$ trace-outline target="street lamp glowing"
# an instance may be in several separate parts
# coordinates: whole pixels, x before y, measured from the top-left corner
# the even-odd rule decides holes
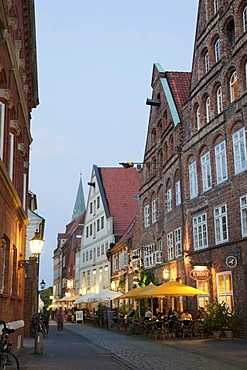
[[[39,256],[41,254],[44,242],[45,241],[40,238],[38,230],[36,230],[35,233],[34,237],[29,241],[31,253],[36,256]]]
[[[45,288],[46,283],[45,282],[43,278],[40,284],[42,292]]]

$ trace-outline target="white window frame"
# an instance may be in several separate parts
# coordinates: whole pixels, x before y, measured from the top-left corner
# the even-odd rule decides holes
[[[218,0],[214,0],[214,14],[216,14],[218,12],[219,8]]]
[[[197,176],[196,161],[195,161],[189,164],[189,176],[190,194],[190,199],[192,199],[198,196],[198,187]]]
[[[208,281],[196,281],[196,288],[200,290],[205,292],[205,294],[197,295],[197,305],[198,307],[202,307],[206,308],[207,305],[209,301],[209,286]]]
[[[233,73],[230,78],[230,101],[233,102],[238,98],[238,82],[237,75],[236,71],[234,72]]]
[[[228,205],[224,204],[214,208],[214,215],[215,235],[215,241],[216,245],[223,243],[228,241],[228,225],[227,210],[227,206]]]
[[[170,187],[167,191],[166,196],[166,211],[169,212],[172,210],[172,190]]]
[[[175,196],[176,206],[180,205],[181,203],[181,183],[179,179],[175,184]]]
[[[210,97],[208,96],[205,103],[206,115],[206,120],[207,124],[209,122],[211,118],[210,109]]]
[[[168,259],[169,261],[174,259],[174,254],[173,237],[173,233],[171,232],[167,234],[167,249]]]
[[[207,73],[209,70],[209,55],[208,50],[205,54],[204,60],[205,62],[205,72]]]
[[[175,256],[176,258],[182,256],[182,240],[181,236],[182,236],[181,232],[181,228],[180,227],[176,229],[175,228],[174,235],[175,252]]]
[[[221,57],[220,39],[218,38],[215,43],[215,60],[216,62],[220,61]]]
[[[4,119],[5,115],[5,106],[1,101],[0,103],[0,157],[3,161],[4,142],[4,127],[5,121]]]
[[[246,145],[246,141],[245,132],[244,128],[242,128],[234,133],[233,132],[232,138],[233,144],[234,160],[235,174],[241,173],[247,169],[247,160]]]
[[[150,218],[149,209],[149,205],[145,205],[144,208],[144,227],[146,228],[150,226]]]
[[[246,32],[247,30],[247,6],[246,6],[243,11],[243,31]]]
[[[193,218],[193,237],[194,251],[203,249],[208,248],[208,240],[207,221],[207,214],[205,213],[201,213],[203,214],[198,215]]]
[[[223,110],[223,101],[222,88],[223,87],[219,86],[216,93],[217,99],[217,113],[220,114]]]
[[[201,156],[201,160],[202,178],[202,184],[203,192],[205,192],[211,189],[212,187],[211,167],[210,157],[210,153],[208,152]]]
[[[225,302],[228,308],[231,310],[234,308],[234,303],[233,288],[232,275],[231,271],[223,271],[225,272],[220,272],[216,274],[217,292],[217,299],[219,303]],[[223,276],[223,290],[221,290],[222,286],[219,281]],[[229,279],[230,283],[226,281]],[[226,289],[229,287],[231,289]]]
[[[242,237],[247,237],[247,195],[245,195],[240,197],[240,205],[241,223],[241,231]]]
[[[9,172],[9,176],[12,181],[13,179],[13,172],[14,156],[14,134],[10,132],[9,135]]]
[[[215,161],[216,169],[215,167],[216,173],[216,178],[217,184],[219,184],[227,180],[228,176],[227,165],[226,148],[226,144],[225,139],[215,146]]]
[[[157,221],[157,198],[153,200],[152,203],[152,224],[156,223]]]

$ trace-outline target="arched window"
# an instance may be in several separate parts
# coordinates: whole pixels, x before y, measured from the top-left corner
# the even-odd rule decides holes
[[[205,104],[206,112],[206,122],[208,123],[210,120],[210,97],[207,97]]]
[[[236,71],[231,75],[230,82],[230,100],[231,102],[235,101],[238,97],[238,84],[237,75]]]
[[[247,6],[246,6],[243,11],[243,31],[246,32],[247,30]]]
[[[222,92],[222,88],[220,85],[219,88],[218,88],[216,93],[217,97],[217,113],[220,114],[223,110],[223,103]]]
[[[220,39],[218,38],[215,43],[215,61],[217,62],[221,59],[220,44]]]
[[[207,51],[205,54],[204,60],[205,62],[205,72],[207,73],[209,70],[209,55]]]
[[[197,129],[199,130],[201,128],[200,115],[200,107],[198,106],[196,111],[196,115]]]
[[[219,5],[218,0],[214,0],[214,13],[216,14],[217,13],[219,9]]]

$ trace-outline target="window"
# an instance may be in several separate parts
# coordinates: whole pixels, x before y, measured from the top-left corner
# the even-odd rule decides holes
[[[214,214],[215,232],[215,236],[216,244],[219,244],[228,241],[228,234],[227,215],[227,208],[225,204],[214,209]]]
[[[219,184],[223,182],[227,179],[228,175],[227,174],[227,168],[226,149],[226,145],[224,140],[217,145],[215,147],[215,154],[216,172],[216,176],[217,184]]]
[[[166,196],[167,200],[166,198],[166,208],[167,212],[170,212],[172,209],[172,189],[168,189]]]
[[[181,187],[180,180],[176,182],[175,186],[175,190],[176,206],[177,206],[181,204]]]
[[[0,294],[4,293],[5,285],[5,276],[6,264],[6,260],[7,244],[5,239],[2,239],[2,244],[0,248],[0,284]]]
[[[195,198],[198,194],[197,174],[196,167],[196,163],[195,161],[189,165],[189,175],[190,193],[190,199],[191,199]]]
[[[97,246],[97,257],[100,257],[100,246]]]
[[[4,141],[4,118],[5,110],[5,106],[1,101],[0,104],[0,157],[3,161],[3,157]]]
[[[157,204],[157,198],[153,200],[152,203],[152,223],[155,223],[157,220],[157,206],[156,208]]]
[[[247,30],[247,6],[246,6],[243,11],[243,31],[246,32]]]
[[[89,237],[89,227],[87,225],[86,230],[86,238]]]
[[[101,247],[101,255],[104,255],[105,249],[104,248],[104,244],[102,244]]]
[[[88,250],[86,253],[86,261],[88,261]]]
[[[209,55],[207,51],[204,58],[205,64],[205,72],[207,73],[209,70]]]
[[[97,200],[97,209],[101,208],[100,207],[100,197],[98,195]]]
[[[216,14],[218,12],[219,8],[218,0],[214,0],[214,13]]]
[[[89,259],[92,260],[92,250],[90,250],[89,255]]]
[[[223,110],[223,100],[222,91],[222,87],[220,86],[217,90],[216,94],[217,96],[217,113],[220,114]]]
[[[193,236],[194,246],[194,250],[198,250],[209,247],[208,246],[208,242],[207,223],[207,218],[206,213],[204,213],[193,218]]]
[[[104,227],[104,216],[102,216],[101,219],[101,229],[105,228]]]
[[[238,97],[238,84],[237,75],[236,71],[231,75],[230,82],[230,100],[231,102],[235,101]]]
[[[90,214],[94,213],[93,212],[93,204],[94,203],[90,202]]]
[[[210,97],[207,97],[205,104],[206,114],[206,122],[208,123],[210,120]]]
[[[168,256],[168,260],[170,260],[174,259],[174,255],[173,240],[173,235],[171,231],[169,234],[168,232],[167,239],[167,248]]]
[[[144,208],[144,227],[148,227],[150,226],[149,215],[149,205],[146,205]]]
[[[90,224],[89,227],[90,232],[90,236],[92,236],[92,224]]]
[[[247,195],[240,197],[240,207],[241,219],[241,223],[242,237],[247,237]]]
[[[174,231],[175,245],[175,256],[177,257],[182,256],[182,251],[181,234],[181,228],[179,228]]]
[[[27,193],[27,176],[24,172],[23,177],[23,200],[22,202],[24,211],[26,209],[26,205]]]
[[[201,290],[205,292],[205,294],[197,296],[197,300],[198,304],[197,305],[198,307],[202,307],[206,308],[206,307],[209,302],[209,286],[208,281],[196,281],[196,285],[197,289]]]
[[[232,281],[232,277],[231,272],[227,271],[219,273],[216,275],[217,283],[217,289],[218,301],[219,303],[224,302],[226,303],[230,310],[234,308],[233,296]]]
[[[208,152],[201,156],[202,178],[202,182],[203,192],[207,191],[212,188],[211,170],[210,157],[209,152]]]
[[[198,131],[201,127],[200,118],[200,109],[198,105],[196,112],[196,117],[197,127]]]
[[[233,144],[234,158],[235,174],[237,174],[245,170],[246,170],[247,166],[246,147],[246,145],[245,132],[244,127],[233,134]]]
[[[215,60],[216,62],[220,61],[221,57],[220,46],[220,39],[217,39],[215,43]]]
[[[9,133],[9,169],[8,173],[9,171],[9,176],[12,181],[13,179],[13,170],[14,154],[14,135],[11,133]]]
[[[97,232],[100,231],[100,219],[98,219],[97,222]]]
[[[87,286],[88,286],[92,285],[90,283],[90,271],[87,271]]]

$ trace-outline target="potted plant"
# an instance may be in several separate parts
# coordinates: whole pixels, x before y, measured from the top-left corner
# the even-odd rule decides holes
[[[238,324],[238,320],[236,312],[233,310],[229,310],[227,307],[226,318],[226,325],[224,328],[224,333],[227,339],[233,339],[233,337],[237,330]]]
[[[206,305],[206,315],[205,324],[212,333],[215,338],[216,339],[220,339],[222,334],[224,330],[227,326],[227,313],[228,309],[225,302],[220,302],[216,301],[211,304]]]

